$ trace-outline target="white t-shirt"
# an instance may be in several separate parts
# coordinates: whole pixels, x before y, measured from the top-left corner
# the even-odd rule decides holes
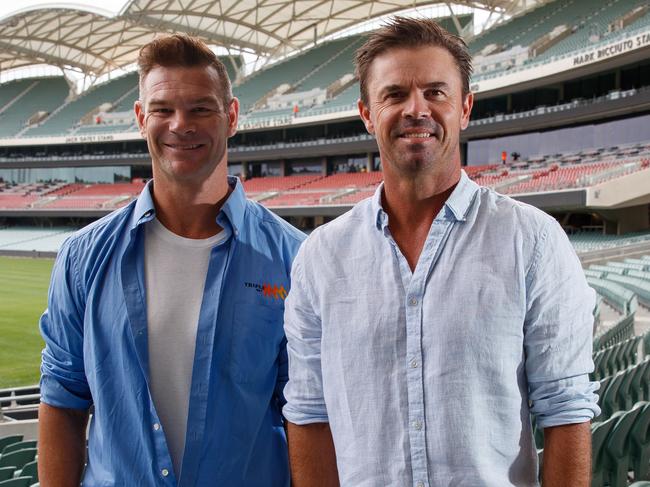
[[[183,458],[197,329],[205,282],[212,248],[224,238],[224,231],[206,239],[191,239],[179,236],[164,227],[157,218],[146,224],[145,237],[145,266],[150,386],[154,404],[160,419],[177,477],[180,473]]]

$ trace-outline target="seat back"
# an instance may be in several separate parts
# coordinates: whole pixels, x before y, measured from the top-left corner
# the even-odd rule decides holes
[[[15,443],[21,442],[23,439],[23,435],[10,435],[12,436],[7,436],[0,438],[0,452],[2,452],[6,446]]]
[[[37,452],[36,447],[31,449],[26,449],[20,450],[3,455],[0,456],[0,467],[11,466],[18,468],[22,468],[26,464],[34,460]]]
[[[630,434],[633,443],[640,446],[644,446],[650,444],[650,402],[641,402],[636,404],[635,403],[635,408],[640,407],[641,410],[634,423],[632,426]]]
[[[35,483],[39,481],[38,476],[38,464],[37,460],[35,460],[26,464],[25,464],[19,474],[20,477],[32,477],[32,483]]]
[[[602,405],[603,414],[607,417],[612,416],[618,409],[617,403],[618,395],[618,391],[626,373],[622,371],[615,374],[610,383],[603,396]]]
[[[17,477],[12,479],[11,479],[0,482],[0,487],[30,487],[31,483],[31,477]]]
[[[642,407],[636,407],[628,411],[624,412],[620,415],[619,420],[612,429],[606,441],[606,452],[615,459],[623,458],[627,453],[629,449],[629,436],[631,428],[642,409]]]
[[[23,441],[11,444],[6,446],[2,451],[3,455],[11,452],[29,448],[37,448],[37,441],[33,440],[28,441]]]
[[[5,480],[12,478],[16,469],[15,467],[8,466],[6,467],[1,467],[0,470],[0,481]]]

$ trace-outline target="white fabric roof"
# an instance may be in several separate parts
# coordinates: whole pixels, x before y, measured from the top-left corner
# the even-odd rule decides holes
[[[133,63],[141,46],[159,34],[182,31],[202,38],[209,44],[247,50],[262,56],[274,56],[287,53],[308,45],[315,39],[335,33],[364,21],[409,8],[440,3],[428,0],[226,0],[132,0],[116,15],[88,6],[66,4],[34,7],[0,18],[0,71],[25,66],[46,64],[80,71],[94,77]],[[545,0],[484,0],[483,2],[463,1],[454,3],[491,9],[503,13],[511,14],[531,8]]]

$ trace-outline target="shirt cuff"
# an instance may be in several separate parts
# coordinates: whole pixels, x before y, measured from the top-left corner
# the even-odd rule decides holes
[[[69,409],[88,410],[92,404],[92,400],[85,399],[74,392],[68,389],[59,382],[53,377],[48,375],[42,374],[40,382],[40,386],[41,402],[54,407]]]
[[[535,414],[537,425],[541,428],[570,424],[574,424],[587,422],[599,415],[601,411],[597,404],[598,396],[595,392],[601,385],[597,382],[590,382],[587,375],[584,375],[550,382],[530,384],[531,413]]]
[[[283,415],[287,421],[297,425],[305,425],[315,423],[329,423],[329,419],[326,413],[314,413],[316,412],[306,413],[291,406],[288,402],[283,408]]]

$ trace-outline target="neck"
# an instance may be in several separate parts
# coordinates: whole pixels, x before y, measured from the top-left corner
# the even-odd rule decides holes
[[[188,238],[199,239],[209,238],[221,231],[221,227],[216,223],[217,216],[231,191],[225,174],[221,177],[212,177],[198,184],[187,182],[180,183],[176,181],[171,184],[163,177],[157,177],[154,173],[154,183],[153,196],[157,217],[164,226],[175,234]]]
[[[414,226],[423,224],[429,227],[460,180],[460,166],[444,175],[419,176],[411,178],[406,178],[392,174],[387,171],[384,172],[384,183],[383,204],[390,221],[402,222],[407,226]]]

